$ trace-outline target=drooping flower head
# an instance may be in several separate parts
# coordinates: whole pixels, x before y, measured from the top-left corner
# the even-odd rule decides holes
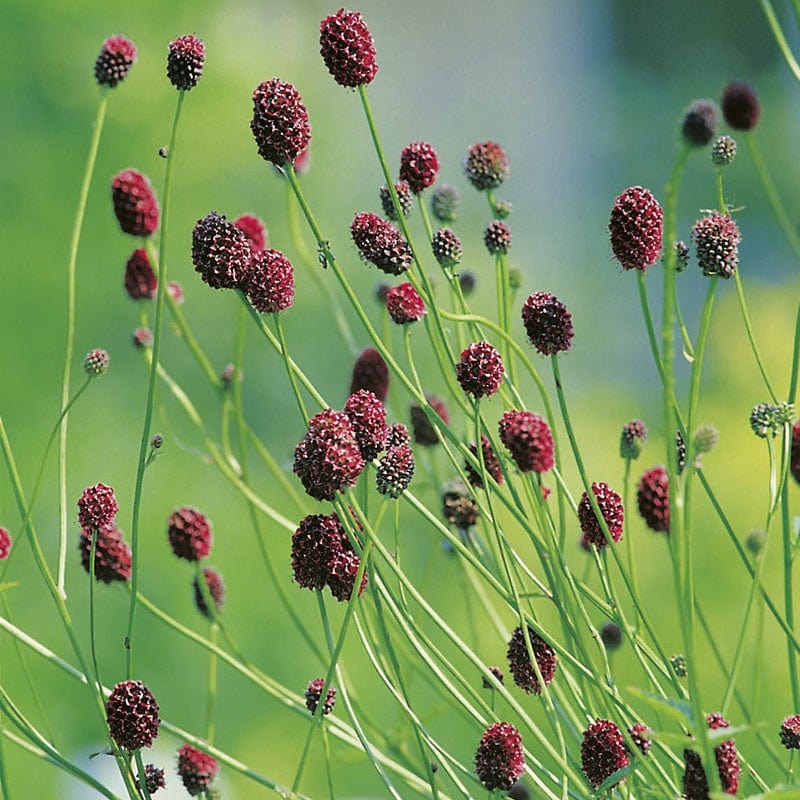
[[[729,126],[735,130],[749,131],[758,124],[760,113],[760,107],[757,95],[754,89],[745,82],[731,82],[724,87],[721,100],[721,105],[724,117]]]
[[[379,453],[385,449],[388,432],[385,407],[372,391],[366,390],[360,390],[348,397],[344,407],[344,411],[350,421],[362,458],[366,461],[372,461]]]
[[[130,68],[137,61],[137,52],[134,43],[122,35],[117,35],[108,38],[104,41],[96,60],[94,70],[95,78],[100,86],[107,85],[112,89],[126,77]]]
[[[370,83],[374,78],[378,70],[374,41],[365,21],[360,13],[341,8],[336,13],[328,16],[320,22],[320,50],[324,63],[336,82],[342,86],[352,88]]]
[[[224,605],[225,595],[225,589],[224,584],[220,575],[217,571],[209,568],[203,568],[203,574],[209,596],[213,602],[217,615],[221,612]],[[198,581],[196,575],[193,581],[193,590],[195,605],[199,612],[207,618],[211,619],[212,615],[206,601],[206,597]]]
[[[251,129],[261,157],[281,168],[288,162],[293,162],[309,145],[311,132],[307,111],[296,88],[291,84],[276,78],[260,83],[253,93],[253,117],[251,123]]]
[[[85,571],[90,574],[92,539],[96,536],[94,563],[94,573],[95,579],[107,584],[114,582],[123,582],[129,580],[131,576],[132,560],[131,552],[116,524],[113,521],[94,528],[84,527],[81,532],[79,543],[79,549],[81,556],[81,563]]]
[[[390,288],[386,294],[386,308],[393,321],[398,325],[402,325],[419,321],[426,312],[425,302],[410,282],[405,282],[397,286]]]
[[[485,341],[479,341],[468,346],[461,354],[460,359],[456,365],[456,377],[464,392],[471,395],[476,399],[494,394],[499,388],[502,382],[505,370],[500,354],[492,345]]]
[[[205,57],[205,48],[203,42],[193,35],[183,35],[169,43],[167,63],[167,74],[170,81],[177,90],[187,91],[196,86],[202,74]]]
[[[219,771],[218,761],[212,756],[202,751],[190,744],[186,743],[179,749],[177,771],[187,792],[193,797],[207,791]]]
[[[211,211],[206,217],[197,221],[192,231],[192,260],[196,272],[200,274],[203,281],[211,287],[216,289],[237,287],[245,281],[249,273],[252,260],[252,254],[248,239],[242,230],[215,211]]]
[[[475,188],[482,191],[499,187],[510,174],[509,159],[501,146],[492,140],[472,145],[468,150],[462,164],[465,175]]]
[[[541,473],[550,470],[554,464],[554,444],[550,427],[542,417],[529,411],[510,410],[504,413],[499,423],[499,433],[501,441],[508,450],[518,468],[524,472],[533,471]]]
[[[316,712],[325,684],[324,678],[317,678],[308,683],[305,693],[305,698],[306,706],[313,716]],[[328,686],[325,700],[323,704],[322,714],[326,715],[330,714],[335,704],[336,690],[334,686]]]
[[[682,134],[685,141],[692,147],[704,147],[710,143],[716,133],[719,117],[716,105],[708,100],[694,100],[686,111],[682,124]]]
[[[294,268],[288,258],[276,248],[253,252],[246,278],[242,283],[243,290],[255,309],[264,314],[274,314],[292,307],[294,296]]]
[[[413,452],[408,443],[402,443],[389,447],[386,453],[380,460],[376,476],[376,488],[380,494],[393,498],[399,497],[410,483],[414,473],[415,463]]]
[[[715,212],[696,221],[692,229],[692,238],[695,244],[698,263],[705,276],[717,275],[724,278],[730,278],[735,272],[738,265],[738,245],[741,241],[741,235],[735,221],[728,215],[723,215]]]
[[[476,773],[483,784],[490,791],[497,789],[508,791],[525,770],[525,762],[521,736],[514,726],[507,722],[497,722],[489,725],[482,735],[474,760]]]
[[[554,295],[540,291],[530,295],[522,306],[521,315],[529,341],[540,354],[548,356],[571,349],[574,332],[571,315],[566,306]]]
[[[644,271],[658,260],[662,247],[663,211],[652,193],[647,189],[640,186],[634,186],[627,189],[617,197],[612,209],[609,225],[611,247],[614,255],[624,270],[639,269]]]
[[[125,169],[113,178],[111,188],[114,211],[122,232],[133,236],[148,237],[157,229],[159,220],[159,211],[153,188],[146,177],[135,169]]]
[[[401,180],[406,181],[414,194],[418,194],[435,183],[439,170],[439,159],[434,149],[429,143],[422,141],[409,143],[401,152],[399,176]]]
[[[389,383],[389,375],[388,366],[378,351],[372,348],[367,348],[359,355],[354,364],[352,375],[350,390],[351,395],[362,389],[370,390],[381,402],[385,402],[388,393]]]
[[[147,252],[144,248],[137,248],[133,252],[127,262],[124,278],[124,286],[129,297],[134,300],[151,299],[155,296],[157,288],[157,277],[150,262]]]
[[[593,482],[591,488],[612,539],[615,543],[621,540],[623,530],[624,511],[621,497],[604,482]],[[599,549],[608,545],[606,537],[596,517],[586,492],[584,491],[581,500],[578,505],[578,515],[581,529],[586,542]]]
[[[387,274],[400,275],[410,267],[412,260],[412,253],[401,233],[393,224],[370,212],[356,213],[351,224],[351,236],[359,251],[362,259],[372,264]]]
[[[657,466],[643,473],[637,488],[637,503],[639,512],[648,527],[655,532],[669,532],[669,507],[668,474],[662,466]]]
[[[582,772],[595,790],[610,776],[619,770],[629,765],[629,757],[621,731],[615,723],[604,719],[597,719],[584,731],[581,749]]]
[[[211,525],[203,513],[193,507],[181,507],[174,511],[168,519],[168,537],[171,548],[177,557],[191,562],[207,557],[210,551],[212,539]]]
[[[144,747],[150,747],[157,736],[160,724],[159,713],[159,706],[151,692],[140,680],[128,680],[117,684],[112,691],[106,703],[106,715],[110,736],[121,749],[131,752]]]
[[[244,214],[233,221],[233,224],[243,232],[247,238],[252,252],[263,251],[267,245],[268,239],[268,233],[265,223],[258,217],[251,214]]]
[[[540,694],[542,689],[538,676],[529,656],[523,632],[521,627],[516,627],[508,644],[507,655],[510,669],[516,685],[528,693]],[[557,661],[555,652],[552,647],[529,626],[528,633],[534,658],[545,685],[550,685],[555,675]]]

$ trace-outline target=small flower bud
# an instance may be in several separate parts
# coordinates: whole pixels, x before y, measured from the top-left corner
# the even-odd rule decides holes
[[[469,296],[474,291],[476,284],[476,277],[474,273],[468,270],[465,270],[459,273],[458,277],[462,292],[465,296]]]
[[[694,435],[694,448],[697,454],[707,453],[714,449],[718,441],[718,432],[715,426],[711,425],[705,425],[697,428]]]
[[[306,706],[313,716],[316,711],[317,707],[321,698],[322,691],[325,685],[324,678],[317,678],[308,683],[305,693],[305,698]],[[336,690],[333,686],[328,686],[322,712],[323,716],[330,714],[335,704]]]
[[[163,444],[164,439],[162,434],[157,433],[152,436],[151,442],[151,447],[156,450],[161,448]]]
[[[729,165],[735,158],[737,151],[737,143],[731,136],[724,135],[717,138],[712,148],[711,155],[712,162],[715,166],[720,167]]]
[[[497,200],[494,205],[495,212],[500,219],[505,219],[512,213],[513,209],[512,202],[505,200]]]
[[[745,541],[745,545],[749,552],[755,556],[758,556],[763,550],[767,536],[765,531],[758,529],[754,529],[748,533]]]
[[[400,209],[404,217],[408,217],[413,208],[413,199],[409,184],[405,181],[400,181],[394,185],[398,200]],[[384,214],[389,220],[396,221],[398,219],[389,187],[385,185],[380,188],[380,198],[381,204]]]
[[[95,78],[100,86],[105,85],[113,88],[126,77],[130,68],[137,61],[137,52],[134,43],[122,35],[118,35],[107,38],[104,42],[96,60],[94,70]]]
[[[670,657],[670,663],[674,672],[677,677],[686,677],[688,674],[685,656],[681,654],[676,654]]]
[[[499,220],[495,220],[486,225],[484,232],[484,243],[487,249],[490,254],[503,254],[507,253],[511,246],[513,237],[510,228],[506,223]]]
[[[601,639],[607,650],[615,650],[621,645],[622,639],[622,631],[616,623],[612,622],[608,622],[603,625],[600,631]]]
[[[635,419],[628,422],[623,426],[620,443],[620,456],[624,459],[637,460],[647,442],[647,428],[641,420]]]
[[[98,377],[103,375],[108,369],[110,358],[107,352],[102,349],[93,349],[87,353],[84,359],[83,366],[85,373],[91,377]]]
[[[684,241],[680,240],[675,242],[676,264],[676,271],[681,272],[688,266],[690,254],[689,248]]]
[[[431,245],[434,256],[439,264],[443,267],[447,268],[456,266],[461,261],[463,254],[463,250],[461,242],[458,236],[451,230],[447,228],[440,228],[434,234],[431,241]]]

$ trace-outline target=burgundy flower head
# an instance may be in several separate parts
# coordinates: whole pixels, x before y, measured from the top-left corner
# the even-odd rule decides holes
[[[657,466],[644,473],[638,485],[637,492],[637,503],[639,512],[649,528],[656,532],[669,532],[669,507],[668,476],[666,470],[661,466]]]
[[[335,556],[349,545],[344,529],[336,513],[326,515],[310,515],[303,519],[292,537],[292,545],[291,556],[294,581],[304,588],[321,590],[327,583],[330,573],[329,566]]]
[[[422,141],[410,143],[401,153],[399,179],[406,181],[414,194],[418,194],[435,183],[439,170],[439,161],[436,152],[429,143]]]
[[[629,757],[621,731],[615,723],[604,719],[597,719],[584,731],[581,751],[582,771],[592,787],[596,789],[612,774],[629,765]]]
[[[254,113],[251,123],[251,129],[261,157],[282,168],[288,162],[292,162],[308,147],[311,136],[308,114],[297,90],[292,84],[274,78],[260,84],[255,90],[253,96]]]
[[[607,650],[615,650],[621,645],[623,636],[622,630],[616,623],[609,621],[603,625],[600,631],[600,636],[603,644]],[[582,546],[584,546],[584,542],[581,542]]]
[[[506,223],[500,220],[495,220],[487,224],[484,233],[484,243],[487,249],[490,254],[506,254],[510,248],[513,238],[510,228]]]
[[[200,274],[203,281],[213,288],[235,288],[246,280],[251,267],[252,255],[248,239],[243,231],[217,212],[211,211],[208,215],[195,224],[192,234],[192,260],[196,272]]]
[[[261,313],[272,314],[292,307],[294,296],[294,269],[290,261],[276,248],[253,252],[246,280],[243,283],[243,289],[254,308]]]
[[[443,267],[453,267],[462,261],[463,254],[463,249],[462,244],[458,236],[451,230],[447,228],[440,228],[434,234],[431,241],[431,246],[434,256],[439,264]]]
[[[409,444],[410,440],[410,435],[407,427],[401,423],[394,423],[389,427],[389,431],[387,439],[387,448],[398,446],[405,444]]]
[[[306,706],[312,715],[315,713],[320,700],[325,683],[324,678],[318,678],[309,682],[305,692],[305,698]],[[322,712],[323,716],[330,714],[335,704],[336,690],[333,686],[328,686]]]
[[[489,440],[485,435],[481,435],[481,439],[483,459],[484,466],[488,475],[492,477],[496,483],[501,484],[503,480],[502,468]],[[482,474],[476,469],[472,465],[469,461],[465,461],[465,471],[471,485],[479,488],[483,488],[483,483]],[[477,444],[474,442],[469,445],[470,452],[477,458]]]
[[[684,140],[692,147],[704,147],[709,144],[715,135],[718,124],[718,111],[716,106],[713,102],[706,100],[695,100],[689,107],[684,117],[682,125],[682,132]]]
[[[88,574],[90,569],[92,538],[96,530],[96,538],[94,572],[95,579],[107,584],[114,582],[123,582],[129,580],[131,576],[132,559],[130,549],[123,539],[122,533],[113,521],[94,528],[82,528],[79,544],[82,565]]]
[[[400,232],[393,224],[370,212],[356,213],[351,224],[351,235],[363,259],[387,274],[400,275],[408,269],[412,261],[412,253],[407,243]]]
[[[639,269],[644,271],[658,260],[662,247],[663,211],[651,192],[639,185],[627,189],[616,198],[610,217],[609,228],[612,251],[624,270]]]
[[[385,402],[388,393],[389,383],[389,371],[385,361],[378,351],[372,348],[368,348],[361,353],[354,364],[350,389],[350,395],[362,389],[370,390],[381,402]]]
[[[167,74],[170,81],[178,90],[187,91],[196,86],[202,74],[205,57],[205,48],[203,42],[193,35],[184,35],[171,42],[168,49],[167,68]]]
[[[474,760],[476,773],[483,784],[490,791],[497,789],[508,791],[525,770],[525,762],[521,736],[514,726],[507,722],[497,722],[489,725],[482,735]]]
[[[0,560],[6,559],[10,553],[12,545],[12,539],[8,530],[4,527],[0,527]]]
[[[261,219],[254,215],[246,214],[234,220],[233,224],[243,232],[248,240],[252,252],[263,251],[267,245],[268,237],[268,233],[265,224]]]
[[[129,297],[134,300],[151,299],[155,296],[157,288],[157,277],[150,262],[147,252],[144,248],[136,248],[127,261],[124,279],[124,285]]]
[[[800,749],[800,714],[785,717],[781,725],[780,734],[780,740],[783,746],[790,750],[795,750]]]
[[[178,773],[187,792],[192,796],[196,796],[207,790],[219,771],[219,765],[215,758],[187,743],[178,750]]]
[[[346,414],[329,408],[311,417],[306,435],[295,448],[293,470],[301,480],[307,494],[319,500],[333,500],[336,493],[354,485],[364,468],[364,463],[350,422]]]
[[[652,743],[651,739],[646,735],[649,731],[648,727],[641,723],[635,723],[628,731],[629,734],[635,745],[642,755],[647,755],[650,750]]]
[[[189,561],[197,561],[208,556],[211,546],[212,536],[210,523],[207,519],[199,510],[189,507],[181,507],[172,513],[168,520],[168,537],[172,550],[177,557]]]
[[[738,265],[738,245],[742,239],[737,224],[730,216],[714,212],[709,216],[703,217],[695,222],[692,229],[692,238],[695,244],[698,264],[706,276],[716,275],[728,279],[734,274]]]
[[[499,423],[499,433],[501,441],[508,450],[518,468],[524,472],[533,471],[541,473],[550,470],[554,464],[554,445],[551,431],[546,421],[538,415],[529,411],[510,410],[504,413]]]
[[[529,693],[540,694],[542,688],[535,670],[529,657],[522,628],[518,626],[514,631],[508,645],[507,655],[511,672],[517,686]],[[529,626],[528,633],[535,660],[545,684],[549,686],[555,675],[557,661],[555,652],[552,647]]]
[[[406,181],[399,181],[393,185],[398,198],[401,212],[404,217],[408,217],[413,207],[413,197],[409,185]],[[380,199],[382,208],[385,216],[390,220],[395,221],[398,219],[390,191],[388,186],[385,185],[380,188]]]
[[[398,498],[410,483],[414,473],[415,463],[412,449],[406,442],[389,447],[386,453],[380,460],[376,476],[376,484],[378,492],[383,495],[393,498]]]
[[[754,88],[743,82],[731,82],[724,87],[721,100],[721,105],[724,117],[729,126],[736,130],[748,131],[754,128],[759,121],[760,109],[758,98]]]
[[[113,488],[102,483],[98,483],[93,486],[87,487],[83,492],[77,503],[78,507],[78,522],[82,528],[97,528],[112,523],[119,509]]]
[[[607,526],[612,539],[616,543],[621,539],[623,531],[624,510],[621,497],[604,482],[593,482],[591,486],[603,518]],[[581,500],[578,505],[578,515],[581,529],[586,542],[599,549],[606,546],[608,542],[591,506],[587,493],[584,491]]]
[[[509,159],[501,146],[492,141],[473,144],[468,150],[462,164],[465,175],[475,188],[481,191],[499,187],[510,174]]]
[[[386,412],[382,402],[376,397],[374,393],[367,390],[360,390],[348,397],[344,407],[344,411],[350,422],[362,456],[365,461],[372,461],[379,453],[385,449],[388,432],[388,427],[386,423]]]
[[[107,38],[104,42],[95,62],[94,72],[98,85],[107,85],[112,88],[122,81],[127,75],[130,68],[137,60],[137,53],[134,43],[121,34]]]
[[[360,556],[351,549],[344,549],[335,555],[329,565],[329,573],[327,584],[333,597],[340,602],[348,602],[351,598],[360,565]],[[359,597],[366,587],[368,578],[366,571],[364,571],[358,593]]]
[[[148,792],[151,796],[160,789],[166,787],[165,774],[164,769],[158,768],[152,764],[146,764],[144,768],[146,788]],[[137,775],[137,782],[139,780]]]
[[[440,443],[434,426],[430,421],[424,410],[414,401],[410,405],[410,417],[414,443],[425,446],[432,446]],[[426,399],[428,403],[445,424],[449,424],[449,413],[444,401],[434,395],[426,394]]]
[[[792,437],[790,461],[790,471],[796,481],[800,484],[800,422],[793,424],[792,433]]]
[[[504,366],[499,353],[492,345],[485,341],[479,341],[468,346],[461,354],[459,363],[455,365],[458,382],[465,393],[470,394],[476,399],[494,394],[499,388],[502,382],[504,374]]]
[[[146,177],[134,169],[125,169],[113,178],[111,188],[114,211],[122,232],[133,236],[148,237],[158,228],[159,210],[152,186]]]
[[[208,568],[203,568],[203,573],[209,596],[212,598],[217,615],[221,612],[224,605],[225,595],[225,590],[223,581],[219,573],[212,569]],[[193,580],[193,588],[195,604],[199,612],[207,618],[211,619],[212,615],[206,601],[205,596],[196,577]]]
[[[391,318],[396,324],[401,325],[419,321],[426,312],[425,303],[410,282],[405,282],[388,290],[386,297],[386,308]]]
[[[116,684],[106,703],[106,717],[110,735],[118,747],[128,752],[151,746],[158,733],[160,722],[158,704],[149,689],[139,680],[129,680]]]
[[[488,670],[496,679],[499,683],[504,684],[504,675],[501,669],[495,666],[489,666]],[[486,689],[493,689],[494,685],[485,677],[483,677],[482,682],[482,687]]]
[[[624,459],[636,460],[640,455],[647,441],[647,430],[645,425],[641,420],[635,419],[624,424],[621,434],[620,445],[620,456]]]
[[[467,487],[460,478],[454,478],[444,485],[442,495],[442,513],[447,522],[462,531],[466,531],[475,524],[480,514],[479,509],[474,498]]]
[[[574,332],[571,315],[566,306],[554,295],[544,292],[537,292],[530,295],[522,306],[521,314],[528,338],[537,351],[543,355],[551,355],[571,349]]]
[[[741,770],[734,740],[730,739],[724,741],[714,748],[716,762],[723,792],[730,795],[737,795]],[[706,774],[703,768],[700,756],[694,750],[684,749],[685,770],[683,777],[683,790],[686,800],[708,800],[709,790]],[[729,728],[731,724],[718,713],[712,713],[705,717],[710,730]]]
[[[376,53],[373,38],[361,14],[341,8],[335,13],[323,19],[320,23],[320,50],[324,63],[336,82],[342,86],[351,88],[371,83],[377,72]]]

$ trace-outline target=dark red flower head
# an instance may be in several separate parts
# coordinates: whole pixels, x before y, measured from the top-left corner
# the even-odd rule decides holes
[[[533,471],[541,473],[550,470],[554,464],[554,445],[551,431],[546,421],[538,415],[529,411],[510,410],[504,413],[499,423],[499,433],[501,441],[508,450],[518,468],[524,472]]]
[[[495,666],[489,666],[488,670],[500,684],[504,684],[504,675],[501,669]],[[489,679],[484,676],[482,679],[482,688],[489,689],[493,689],[494,685]]]
[[[648,727],[641,723],[637,723],[627,730],[636,747],[643,755],[647,755],[650,750],[652,743],[651,739],[646,735],[649,731]]]
[[[160,789],[166,787],[164,769],[158,768],[152,764],[147,764],[144,768],[146,786],[148,792],[151,796]],[[137,775],[137,784],[139,779]]]
[[[379,493],[389,497],[398,498],[410,483],[414,473],[415,463],[412,449],[406,442],[389,447],[386,453],[380,460],[376,476],[376,485]]]
[[[394,186],[398,199],[400,210],[404,217],[408,217],[413,207],[413,197],[409,185],[406,181],[398,181]],[[385,185],[381,187],[379,194],[382,208],[385,215],[389,220],[395,221],[398,219],[389,187]]]
[[[191,562],[207,557],[210,551],[212,536],[210,523],[207,519],[199,510],[189,507],[181,507],[172,513],[168,520],[168,536],[171,547],[176,556]]]
[[[365,466],[350,421],[345,413],[328,408],[311,418],[306,435],[295,447],[293,471],[299,476],[307,494],[319,500],[333,500],[336,493],[354,485]]]
[[[714,748],[716,762],[723,792],[730,795],[737,795],[741,770],[734,740],[730,739],[724,741]],[[707,778],[699,754],[692,750],[684,749],[685,770],[683,777],[683,790],[686,800],[707,800],[709,796],[709,790]],[[729,728],[731,724],[718,713],[707,714],[706,719],[709,729],[713,730]]]
[[[385,449],[388,432],[385,407],[372,391],[360,390],[348,397],[344,407],[344,411],[350,422],[361,454],[365,461],[372,461],[379,453]]]
[[[793,424],[792,433],[792,437],[790,461],[790,467],[791,473],[796,481],[800,484],[800,422]]]
[[[216,289],[225,288],[235,288],[246,281],[251,266],[252,254],[248,239],[242,230],[215,211],[211,211],[208,215],[195,224],[192,234],[192,260],[195,270],[209,286]]]
[[[716,106],[713,102],[706,100],[694,100],[686,111],[682,125],[682,132],[684,140],[692,147],[703,147],[709,144],[715,135],[718,124],[718,111]]]
[[[529,693],[540,694],[542,688],[538,677],[529,656],[523,632],[521,627],[516,627],[508,644],[507,656],[511,673],[517,686]],[[557,660],[555,650],[529,626],[528,632],[534,658],[546,686],[552,682],[555,675]]]
[[[157,229],[159,220],[159,210],[153,189],[148,179],[136,170],[128,169],[122,171],[113,178],[111,187],[114,211],[122,231],[133,236],[148,237]]]
[[[499,187],[510,174],[509,159],[501,146],[492,141],[473,144],[467,152],[462,164],[465,175],[475,188],[482,191]]]
[[[77,503],[78,507],[78,523],[83,528],[97,528],[112,523],[119,509],[113,488],[102,483],[98,483],[93,486],[87,487],[83,492]]]
[[[616,623],[609,621],[602,626],[600,630],[600,637],[606,649],[612,651],[618,648],[622,642],[623,634],[621,629]],[[582,541],[582,546],[585,544]]]
[[[411,250],[400,232],[393,224],[370,212],[356,213],[351,224],[351,236],[359,251],[362,258],[387,274],[400,275],[410,267],[412,260]]]
[[[499,484],[503,482],[503,475],[500,463],[493,449],[489,440],[486,436],[481,435],[483,461],[486,472]],[[465,471],[471,485],[479,488],[483,488],[483,484],[482,473],[477,470],[469,461],[465,461]],[[477,459],[478,455],[477,444],[474,442],[468,446],[471,452]]]
[[[219,771],[219,765],[215,758],[187,743],[178,750],[178,773],[188,793],[192,796],[196,796],[207,790]]]
[[[621,731],[615,723],[604,719],[597,719],[584,731],[581,749],[582,772],[595,790],[612,774],[629,765],[629,757]]]
[[[116,684],[106,703],[106,714],[110,735],[119,748],[128,751],[134,751],[144,747],[150,747],[158,734],[160,722],[158,704],[149,689],[139,680],[129,680]]]
[[[456,375],[459,383],[464,392],[471,395],[476,399],[491,395],[498,391],[504,376],[504,366],[499,353],[492,345],[485,341],[480,341],[470,345],[461,353],[460,360],[456,365]]]
[[[178,90],[187,91],[196,86],[202,74],[205,57],[205,48],[203,42],[193,35],[184,35],[171,42],[168,49],[167,68],[167,74],[170,81]]]
[[[305,692],[305,698],[306,706],[312,715],[315,713],[320,700],[325,683],[324,678],[318,678],[309,682]],[[322,714],[326,715],[330,714],[335,704],[336,690],[333,686],[328,686],[326,693],[326,698],[323,705]]]
[[[96,60],[94,70],[95,77],[99,85],[106,85],[113,88],[126,77],[130,68],[137,60],[137,53],[134,43],[122,35],[116,35],[106,39],[103,44]]]
[[[153,335],[149,328],[137,328],[134,332],[132,338],[133,345],[138,348],[149,348],[153,346]]]
[[[388,393],[389,383],[389,371],[385,361],[378,351],[372,348],[367,348],[359,356],[354,364],[350,389],[350,395],[362,389],[370,390],[381,402],[385,402]]]
[[[233,224],[243,232],[248,240],[252,252],[263,251],[267,245],[268,239],[268,233],[265,224],[261,219],[254,215],[246,214],[234,220]]]
[[[360,556],[351,549],[343,549],[335,555],[329,565],[329,573],[327,584],[333,597],[340,602],[348,602],[351,598],[360,565]],[[358,593],[359,597],[366,587],[368,578],[366,570],[362,576]]]
[[[530,295],[522,306],[521,314],[528,338],[537,351],[543,355],[551,355],[571,349],[574,332],[571,315],[566,306],[554,295],[544,292],[537,292]]]
[[[736,130],[748,131],[754,128],[759,121],[760,109],[758,98],[754,88],[743,82],[731,82],[724,87],[721,100],[721,105],[724,117],[729,126]]]
[[[292,537],[291,557],[294,581],[304,588],[321,590],[327,584],[330,573],[330,564],[338,553],[350,546],[343,527],[336,513],[326,515],[311,515],[304,518]]]
[[[215,570],[208,568],[203,568],[203,573],[208,593],[212,600],[217,614],[221,612],[224,605],[225,595],[225,588],[221,576]],[[206,601],[205,595],[196,577],[193,580],[193,588],[195,604],[199,612],[207,618],[211,619],[212,615]]]
[[[292,306],[294,297],[294,268],[290,261],[276,248],[253,252],[246,279],[242,282],[243,290],[255,309],[261,313],[270,314],[285,310]]]
[[[425,446],[432,446],[440,443],[434,426],[423,409],[415,401],[410,404],[410,417],[414,443]],[[434,395],[426,394],[427,402],[445,424],[449,424],[449,413],[447,407],[443,401]]]
[[[127,262],[124,278],[124,285],[129,297],[134,300],[151,299],[155,296],[157,288],[157,277],[150,262],[147,252],[144,248],[137,248],[133,252]]]
[[[308,147],[311,136],[308,114],[297,90],[292,84],[274,78],[260,84],[255,90],[253,96],[254,113],[251,123],[251,129],[261,157],[282,168],[288,162],[292,162]]]
[[[525,770],[525,762],[521,736],[514,726],[507,722],[497,722],[489,725],[482,735],[474,760],[476,773],[483,784],[490,791],[497,789],[508,791]]]
[[[401,153],[399,179],[406,181],[414,194],[418,194],[435,183],[439,170],[439,162],[437,154],[430,144],[423,141],[410,143]]]
[[[371,83],[377,72],[376,53],[373,38],[361,14],[341,8],[335,13],[323,19],[320,23],[320,51],[325,64],[335,81],[342,86],[352,88]]]
[[[661,466],[657,466],[644,473],[638,485],[637,492],[637,503],[639,512],[649,528],[656,532],[669,532],[669,505],[668,476],[666,470]]]
[[[616,543],[622,538],[624,513],[621,497],[604,482],[593,482],[591,487],[612,539]],[[608,542],[591,506],[587,493],[584,491],[581,500],[578,505],[578,513],[580,525],[585,541],[599,549],[606,546]]]
[[[395,323],[400,325],[418,321],[424,316],[426,309],[424,301],[410,282],[405,282],[388,290],[386,297],[386,307],[390,316]]]
[[[439,264],[443,267],[452,267],[458,264],[462,260],[463,252],[462,244],[458,236],[451,230],[447,228],[440,228],[434,234],[431,241],[431,246],[434,256]]]
[[[409,444],[410,440],[410,435],[407,427],[401,423],[394,423],[389,427],[389,431],[387,439],[387,448],[398,446],[405,444]]]
[[[500,220],[495,220],[487,224],[484,233],[484,243],[487,249],[490,254],[504,254],[508,252],[512,243],[513,237],[509,226],[504,222]]]
[[[82,565],[86,572],[90,572],[92,538],[96,531],[96,538],[94,568],[95,579],[107,584],[114,582],[123,582],[129,580],[131,576],[132,559],[131,552],[116,524],[112,521],[95,528],[82,528],[79,544]]]
[[[640,186],[634,186],[626,190],[616,198],[610,217],[609,228],[612,251],[624,270],[639,269],[644,271],[658,260],[662,247],[663,211],[651,192]]]
[[[4,527],[0,527],[0,560],[6,559],[10,553],[12,545],[12,539],[8,530]]]
[[[742,239],[737,224],[730,216],[715,212],[694,222],[692,230],[692,238],[695,244],[698,263],[705,276],[717,275],[724,278],[730,278],[735,272],[738,265],[738,245]]]
[[[786,717],[782,722],[780,732],[780,739],[783,746],[790,750],[800,749],[800,713]]]

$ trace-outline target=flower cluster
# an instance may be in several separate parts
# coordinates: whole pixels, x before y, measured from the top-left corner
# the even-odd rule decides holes
[[[620,730],[616,724],[608,720],[602,719],[597,719],[584,731],[581,747],[582,772],[595,790],[608,778],[619,770],[629,765],[629,758],[624,739]]]
[[[192,562],[207,557],[210,551],[212,538],[211,526],[204,514],[195,508],[187,507],[181,507],[174,511],[168,519],[168,537],[170,545],[176,557]]]
[[[529,693],[540,694],[542,689],[537,670],[546,686],[554,679],[557,661],[555,652],[551,646],[530,627],[528,627],[528,636],[536,667],[534,667],[529,654],[522,628],[516,627],[508,644],[507,654],[510,670],[517,686]]]
[[[362,212],[355,215],[351,225],[351,235],[363,259],[389,275],[400,275],[408,269],[412,261],[411,250],[399,230],[391,223],[370,212]]]
[[[179,749],[177,770],[183,784],[189,795],[196,796],[207,791],[219,771],[218,761],[212,756],[202,751],[190,744],[186,743]]]
[[[483,784],[490,791],[497,789],[508,791],[524,771],[525,763],[521,735],[511,723],[497,722],[488,726],[482,736],[474,760],[476,773]]]
[[[604,482],[593,482],[591,488],[612,540],[616,543],[621,539],[623,531],[624,510],[620,496]],[[578,513],[580,525],[585,542],[599,549],[609,544],[604,532],[596,517],[588,496],[584,491],[578,506]]]
[[[139,237],[148,237],[157,229],[159,220],[159,210],[152,186],[146,177],[135,169],[126,169],[115,176],[111,186],[114,211],[122,232]]]
[[[160,723],[159,706],[151,692],[140,680],[127,680],[116,685],[109,696],[106,705],[106,715],[110,736],[121,750],[134,751],[144,747],[150,747],[158,734]]]

